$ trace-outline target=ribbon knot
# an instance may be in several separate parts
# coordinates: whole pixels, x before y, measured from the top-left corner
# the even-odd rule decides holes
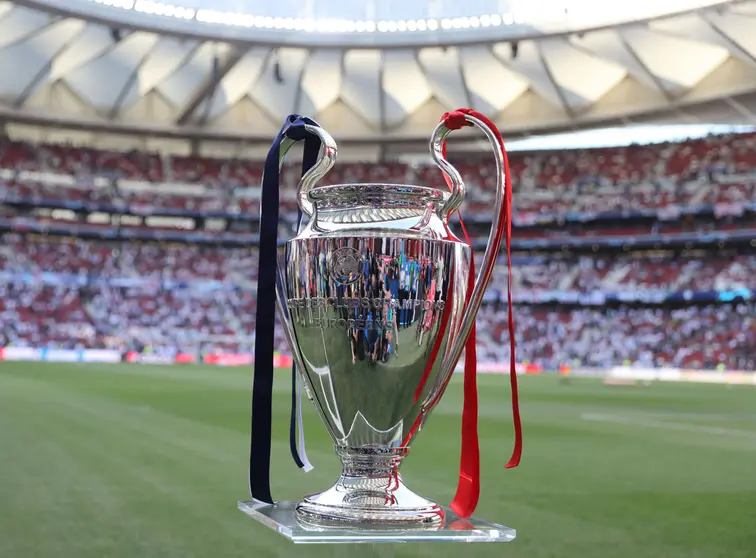
[[[445,113],[441,119],[444,125],[450,130],[457,130],[463,127],[473,126],[473,124],[466,119],[464,109],[459,109],[454,111]]]
[[[312,122],[307,121],[311,119],[303,118],[299,118],[292,123],[286,130],[285,135],[290,139],[296,141],[301,141],[313,136],[311,132],[307,130],[306,125],[312,125]]]

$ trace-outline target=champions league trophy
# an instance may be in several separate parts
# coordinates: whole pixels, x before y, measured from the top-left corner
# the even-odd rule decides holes
[[[431,135],[430,152],[446,179],[449,189],[393,184],[348,184],[316,186],[336,162],[337,147],[332,137],[309,118],[290,117],[270,152],[263,180],[252,446],[250,477],[253,500],[238,503],[241,510],[297,542],[356,542],[440,540],[506,542],[516,537],[513,529],[468,517],[477,502],[477,484],[470,513],[446,508],[409,490],[398,471],[412,443],[446,389],[471,332],[494,267],[503,235],[510,224],[506,155],[496,128],[484,117],[466,108],[447,114]],[[342,464],[341,476],[331,488],[297,502],[273,502],[269,489],[270,437],[270,391],[272,384],[272,352],[273,288],[280,317],[299,377],[294,379],[294,390],[299,382],[320,415]],[[465,198],[465,186],[458,172],[445,159],[445,140],[453,129],[472,125],[481,129],[493,145],[498,179],[493,223],[485,255],[476,280],[471,247],[451,233],[448,220]],[[308,220],[297,236],[285,244],[284,266],[280,268],[275,242],[278,214],[278,173],[286,152],[298,140],[306,140],[304,172],[296,194],[301,212]],[[297,458],[292,429],[292,450]]]

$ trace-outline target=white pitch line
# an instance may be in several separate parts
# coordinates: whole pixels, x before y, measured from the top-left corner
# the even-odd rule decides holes
[[[652,428],[664,429],[689,432],[717,435],[740,437],[756,440],[756,432],[741,430],[673,422],[649,420],[610,414],[590,413],[585,413],[580,416],[583,420]]]

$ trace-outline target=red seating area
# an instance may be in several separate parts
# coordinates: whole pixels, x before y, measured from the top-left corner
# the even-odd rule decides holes
[[[228,191],[220,190],[201,195],[176,195],[155,190],[135,192],[121,189],[96,188],[80,184],[74,187],[69,187],[26,180],[4,180],[0,179],[0,203],[5,199],[25,199],[39,204],[43,200],[60,200],[62,194],[67,202],[74,202],[129,207],[136,213],[151,213],[161,210],[207,213],[255,214],[260,210],[258,200],[233,197]],[[681,188],[676,190],[657,194],[638,192],[619,193],[608,195],[581,195],[548,200],[528,198],[528,194],[517,194],[514,201],[515,217],[535,214],[564,215],[571,212],[633,211],[643,209],[661,209],[676,206],[684,207],[691,204],[692,194]],[[707,192],[696,202],[700,205],[719,205],[752,203],[756,198],[756,183],[725,185],[706,185]],[[625,229],[591,230],[578,233],[582,236],[597,236],[650,233],[649,227],[643,228],[632,226]],[[488,215],[492,202],[470,201],[463,204],[462,211],[465,216],[479,214]],[[560,233],[544,231],[537,232],[524,230],[517,237],[543,237]],[[293,201],[283,198],[281,205],[283,212],[294,212],[296,208]],[[665,232],[681,232],[686,229],[678,225],[670,225]],[[711,222],[710,227],[721,226]]]
[[[756,194],[753,181],[744,180],[733,183],[719,183],[718,176],[756,171],[756,134],[717,136],[677,143],[541,153],[511,153],[510,169],[516,191],[515,210],[521,213],[551,213],[611,211],[664,208],[672,205],[744,203],[752,201]],[[235,198],[234,193],[238,187],[260,186],[262,163],[235,159],[224,160],[201,157],[180,157],[138,152],[123,153],[60,145],[33,145],[0,139],[0,169],[52,172],[76,177],[76,187],[65,189],[68,199],[133,204],[162,208],[208,211],[257,212],[257,200]],[[340,163],[324,178],[324,184],[348,182],[386,182],[417,183],[446,187],[436,166],[395,163]],[[488,211],[495,180],[493,163],[487,158],[458,157],[456,163],[470,190],[466,212]],[[59,185],[53,191],[45,185],[17,177],[0,185],[0,192],[36,198],[60,195]],[[153,190],[137,192],[121,186],[116,192],[91,186],[91,176],[104,176],[153,183]],[[192,193],[160,192],[162,183],[200,184],[209,190],[202,194]],[[286,167],[283,180],[287,190],[296,184],[298,166],[292,163]],[[295,210],[290,196],[283,203],[284,210]]]
[[[0,344],[100,348],[116,338],[128,348],[150,347],[158,351],[211,351],[250,352],[254,346],[257,249],[151,243],[131,243],[28,237],[6,233],[0,243]],[[674,212],[676,206],[715,205],[719,214],[738,214],[740,205],[756,201],[756,134],[715,136],[676,143],[601,149],[510,154],[516,214],[525,221],[529,214],[667,209]],[[133,151],[125,153],[64,145],[32,145],[0,138],[0,199],[63,200],[128,206],[136,212],[157,209],[207,212],[257,213],[259,203],[241,190],[260,186],[262,162],[177,156]],[[548,368],[574,363],[601,366],[631,362],[651,366],[664,365],[756,369],[756,311],[753,305],[680,308],[554,309],[518,304],[516,310],[520,361],[536,362]],[[536,300],[545,292],[612,293],[659,289],[666,291],[721,291],[755,287],[756,256],[709,253],[705,256],[666,258],[624,256],[564,257],[518,261],[512,275],[515,302]],[[436,166],[395,163],[339,163],[323,183],[362,182],[416,183],[446,187]],[[517,239],[614,236],[734,229],[741,225],[721,221],[674,221],[645,225],[630,224],[603,230],[573,225],[568,229],[518,229]],[[469,186],[464,215],[487,215],[491,206],[496,172],[488,156],[464,155],[453,160]],[[506,315],[492,304],[480,311],[481,358],[506,360]],[[296,210],[291,195],[298,179],[298,163],[283,168],[284,212]],[[489,290],[507,291],[506,267],[498,266]],[[276,332],[279,348],[286,349],[281,331]]]
[[[515,307],[518,360],[540,364],[546,369],[554,370],[563,365],[605,367],[629,363],[648,367],[665,366],[712,369],[722,365],[731,370],[756,370],[756,305],[740,305],[735,308],[716,306],[675,309],[645,308],[558,310],[547,310],[525,306]],[[478,318],[479,358],[499,362],[508,362],[509,356],[506,315],[485,307]]]
[[[84,306],[80,290],[74,287],[33,285],[16,285],[0,280],[0,345],[12,343],[16,345],[40,347],[75,347],[98,347],[104,344],[103,336],[99,333]]]
[[[695,178],[699,173],[718,172],[728,174],[746,172],[756,168],[756,134],[720,135],[674,143],[536,153],[512,152],[509,157],[513,180],[526,188],[531,183],[545,189],[570,185],[635,183],[664,177],[681,178]],[[168,157],[155,153],[105,151],[68,145],[36,145],[0,139],[0,167],[30,170],[55,169],[68,174],[75,174],[90,169],[119,172],[124,178],[156,182],[172,181],[193,183],[206,181],[220,183],[229,180],[254,183],[262,177],[262,163],[234,159],[217,159],[205,157]],[[418,171],[405,164],[380,165],[368,164],[339,164],[331,171],[330,176],[339,181],[404,181],[409,173],[418,176],[427,183],[443,184],[436,170],[426,175],[423,167]],[[458,169],[469,178],[477,180],[479,186],[490,189],[493,185],[491,164],[457,162]]]
[[[157,351],[205,351],[250,352],[253,346],[257,254],[255,248],[222,248],[177,244],[98,242],[78,239],[32,238],[6,233],[0,239],[0,345],[56,346],[65,348],[100,347],[116,337],[128,348],[150,347]],[[756,306],[671,309],[600,309],[550,310],[519,304],[515,308],[519,348],[518,359],[552,367],[576,362],[602,366],[630,361],[642,364],[709,367],[721,364],[742,369],[756,369]],[[668,259],[589,257],[516,262],[513,270],[514,300],[539,291],[624,292],[636,289],[696,290],[752,288],[756,256],[710,254],[707,258]],[[485,306],[479,314],[481,359],[507,359],[506,314],[493,306]],[[506,291],[506,266],[497,266],[490,289]],[[279,349],[287,349],[282,333],[276,332]],[[168,288],[160,288],[165,280],[182,284]],[[44,273],[62,275],[45,277]]]
[[[578,259],[556,260],[513,266],[513,287],[515,298],[526,291],[578,291],[582,293],[600,292],[612,292],[655,289],[670,291],[690,291],[730,290],[753,287],[756,283],[756,278],[750,276],[756,268],[756,256],[711,256],[704,258],[659,258],[655,259],[631,257],[621,258],[583,257]],[[494,274],[490,288],[505,291],[507,276],[503,266]]]
[[[256,247],[234,248],[203,245],[156,243],[124,243],[53,237],[46,240],[28,240],[17,234],[0,235],[0,272],[22,272],[34,275],[47,272],[106,278],[119,276],[146,279],[181,281],[215,280],[247,289],[254,287],[257,274],[258,256]],[[756,255],[717,255],[712,253],[705,257],[686,257],[670,258],[587,256],[576,258],[515,260],[512,281],[515,295],[525,292],[546,291],[612,292],[642,289],[659,289],[671,291],[685,291],[730,290],[755,287]],[[507,273],[504,259],[500,258],[488,290],[506,291]]]

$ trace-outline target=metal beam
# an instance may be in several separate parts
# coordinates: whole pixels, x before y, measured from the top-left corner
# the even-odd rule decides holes
[[[462,54],[464,47],[455,47],[456,52],[457,70],[459,74],[467,105],[466,106],[474,109],[475,107],[474,98],[466,79],[465,73],[463,69]],[[492,46],[489,46],[489,48],[493,54]]]
[[[152,46],[148,50],[136,66],[131,73],[124,86],[119,93],[109,113],[108,117],[111,119],[116,119],[125,100],[128,93],[135,82],[138,78],[140,70],[148,59],[156,50],[161,40],[158,38]]]
[[[742,59],[752,67],[756,67],[756,57],[738,42],[720,28],[717,24],[713,22],[708,14],[702,11],[699,16],[728,46],[731,52]]]
[[[670,104],[675,101],[674,97],[664,86],[662,82],[657,75],[653,73],[647,65],[637,53],[627,40],[621,30],[617,29],[617,34],[622,44],[631,56],[656,87]]]
[[[298,114],[300,111],[300,107],[303,91],[302,84],[304,75],[313,52],[308,50],[305,55],[305,59],[298,74],[295,95],[292,110],[291,112],[294,114]]]
[[[569,104],[562,88],[557,82],[543,53],[543,50],[540,42],[536,43],[539,59],[544,68],[546,74],[558,97],[563,109],[570,119],[574,119],[576,115],[574,110]]]
[[[379,51],[378,81],[379,123],[379,128],[382,133],[386,133],[388,129],[388,125],[386,119],[386,94],[384,86],[385,63],[386,63],[385,57],[383,52]]]
[[[744,105],[737,100],[730,96],[727,96],[722,98],[723,101],[739,114],[751,122],[751,123],[756,124],[756,114]]]
[[[49,57],[45,65],[33,78],[24,88],[20,95],[14,100],[13,104],[14,108],[19,109],[23,106],[42,81],[46,79],[56,60],[74,41],[78,39],[84,28],[82,24],[82,31],[75,34],[63,43],[57,51]]]
[[[107,120],[103,118],[27,107],[16,109],[0,105],[0,122],[5,121],[10,124],[22,124],[47,128],[64,129],[155,138],[169,138],[183,140],[197,139],[211,141],[243,142],[247,145],[270,145],[270,137],[275,131],[256,133],[247,129],[221,130],[205,128],[192,123],[179,127],[172,123],[162,124],[152,121],[134,121],[128,122]],[[619,124],[621,117],[631,121],[640,120],[644,117],[657,116],[662,120],[665,115],[674,114],[669,108],[694,107],[705,104],[701,102],[687,103],[682,99],[674,102],[672,106],[664,105],[649,109],[629,111],[625,114],[600,117],[582,123],[581,129],[595,129]],[[383,143],[402,145],[428,143],[424,135],[412,135],[395,137],[379,135],[370,136],[349,136],[341,138],[340,144],[363,145],[375,145]],[[554,122],[535,127],[523,125],[508,128],[503,126],[502,133],[509,137],[524,133],[534,135],[569,131],[575,127],[575,123]],[[480,138],[475,134],[461,131],[455,138],[455,144],[479,142]],[[747,93],[756,94],[756,89]]]
[[[228,51],[219,62],[219,67],[217,72],[210,71],[207,77],[179,113],[175,121],[178,126],[183,126],[187,124],[196,110],[206,98],[210,97],[222,80],[228,73],[241,59],[249,49],[249,46],[245,47],[239,46],[230,46]]]
[[[4,49],[24,43],[34,38],[38,35],[48,30],[65,19],[59,16],[52,16],[52,19],[47,23],[39,27],[33,29],[11,41],[3,44],[2,48]],[[8,17],[12,10],[9,10],[0,16],[0,20]]]

